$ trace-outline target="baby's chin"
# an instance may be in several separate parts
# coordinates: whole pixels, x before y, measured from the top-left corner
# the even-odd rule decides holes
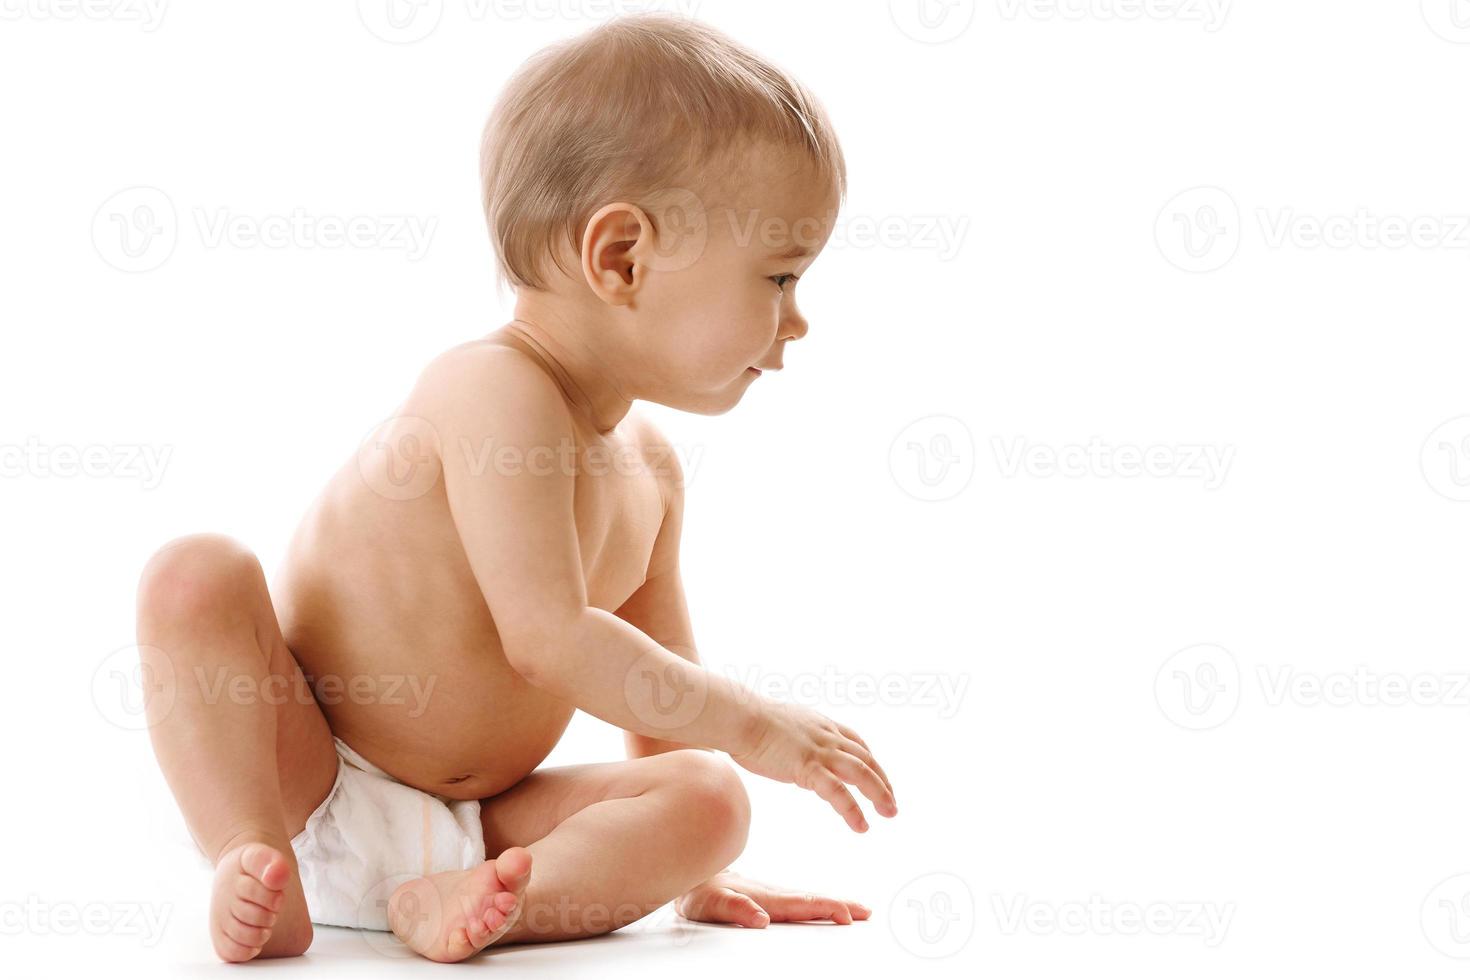
[[[716,416],[728,413],[740,402],[757,376],[754,372],[744,371],[741,375],[718,389],[701,392],[683,392],[657,399],[660,404],[693,414]]]

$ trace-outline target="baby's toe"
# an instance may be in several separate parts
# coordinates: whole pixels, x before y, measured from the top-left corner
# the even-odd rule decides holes
[[[218,956],[226,962],[237,963],[247,961],[257,956],[260,951],[260,947],[250,947],[236,941],[221,933],[215,933],[213,945]]]
[[[263,947],[270,934],[270,929],[247,924],[231,916],[222,926],[221,930],[225,936],[243,946],[256,949]]]
[[[243,900],[237,900],[230,905],[230,911],[234,918],[247,925],[265,928],[269,928],[275,924],[277,913],[252,902]]]
[[[512,847],[501,853],[494,862],[497,877],[505,891],[518,892],[524,889],[530,877],[532,861],[530,852],[521,847]]]
[[[271,911],[278,911],[285,894],[279,890],[268,888],[257,879],[248,874],[237,875],[234,887],[234,893],[237,899],[246,901]]]
[[[289,877],[290,869],[283,856],[276,850],[264,844],[253,843],[243,848],[240,855],[241,868],[246,874],[255,879],[268,889],[278,891],[284,887]]]
[[[444,960],[450,962],[456,962],[464,959],[473,954],[479,948],[472,939],[470,933],[470,927],[452,929],[445,946],[445,953]]]

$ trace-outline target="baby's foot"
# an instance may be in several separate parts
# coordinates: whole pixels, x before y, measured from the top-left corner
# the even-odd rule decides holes
[[[524,848],[509,848],[496,859],[464,871],[441,872],[400,885],[390,898],[387,913],[391,931],[414,951],[434,962],[457,962],[489,946],[509,930],[530,878],[531,856]]]
[[[224,852],[216,865],[210,916],[211,939],[218,955],[227,962],[242,962],[260,956],[299,955],[310,941],[311,927],[304,908],[291,908],[283,917],[282,908],[293,873],[290,864],[279,850],[261,842],[249,842]]]

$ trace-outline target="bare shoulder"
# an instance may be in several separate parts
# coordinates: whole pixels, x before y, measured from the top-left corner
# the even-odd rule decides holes
[[[405,407],[406,411],[457,428],[481,428],[532,434],[551,430],[564,431],[570,426],[570,411],[559,388],[543,368],[523,352],[485,338],[461,344],[437,356],[422,371]]]

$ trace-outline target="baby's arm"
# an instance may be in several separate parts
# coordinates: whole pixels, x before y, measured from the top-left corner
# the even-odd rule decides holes
[[[509,664],[532,684],[630,733],[725,751],[749,771],[815,791],[841,813],[854,830],[866,830],[866,820],[844,783],[856,785],[886,816],[896,812],[890,787],[857,734],[808,709],[771,702],[670,652],[628,621],[589,604],[582,572],[573,508],[575,476],[569,467],[558,465],[496,470],[494,449],[510,445],[525,454],[538,447],[557,461],[573,442],[572,420],[560,390],[542,370],[518,352],[480,342],[443,355],[427,369],[404,411],[430,421],[437,433],[447,501],[472,570],[483,593]]]
[[[744,768],[816,791],[836,807],[854,829],[865,829],[860,808],[839,781],[841,773],[858,771],[839,758],[826,772],[800,737],[782,736],[799,728],[835,736],[849,744],[850,754],[870,770],[847,780],[858,785],[876,803],[880,812],[890,817],[896,813],[891,784],[859,735],[808,710],[771,703],[742,688],[745,696],[758,706],[762,736],[750,751],[734,757]],[[683,588],[679,559],[684,507],[684,476],[673,448],[650,424],[645,423],[641,443],[659,473],[666,500],[665,514],[652,553],[645,583],[617,611],[618,616],[673,652],[696,665],[700,664]],[[629,757],[636,758],[687,746],[668,740],[629,732],[625,736]],[[865,775],[882,782],[883,796],[874,798],[860,778]],[[796,761],[785,763],[761,755],[778,746]],[[787,775],[794,765],[799,774],[794,778]]]
[[[572,507],[576,477],[564,460],[575,439],[569,410],[551,378],[519,352],[488,344],[471,344],[442,356],[427,369],[405,411],[428,419],[437,434],[448,503],[471,569],[484,595],[509,665],[533,684],[624,730],[737,752],[749,747],[757,737],[757,711],[733,683],[696,669],[608,611],[589,605]],[[668,730],[654,725],[662,716],[655,707],[686,697],[689,674],[697,674],[704,707]],[[525,465],[496,467],[496,449],[517,448]]]
[[[697,665],[699,661],[679,567],[679,559],[684,503],[684,475],[672,448],[651,425],[645,424],[643,443],[657,468],[666,501],[665,513],[652,553],[645,583],[618,609],[617,614],[669,650]],[[676,902],[677,911],[686,918],[717,923],[734,923],[749,928],[762,928],[772,922],[826,919],[841,924],[868,918],[871,912],[860,903],[833,898],[810,891],[774,887],[748,878],[728,868],[683,894]],[[627,731],[625,741],[629,758],[640,758],[688,746]]]
[[[680,572],[679,555],[684,505],[684,474],[673,449],[650,424],[643,422],[642,444],[650,467],[656,471],[665,501],[664,515],[650,558],[644,583],[617,611],[618,617],[634,626],[663,647],[695,665],[701,664],[695,642]],[[625,744],[629,758],[639,758],[690,746],[682,743],[625,731]]]

